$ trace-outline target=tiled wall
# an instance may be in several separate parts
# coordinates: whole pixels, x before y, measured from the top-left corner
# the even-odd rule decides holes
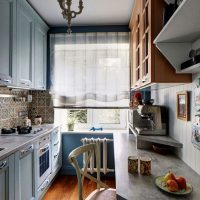
[[[32,103],[29,104],[29,117],[33,123],[34,121],[34,117],[36,117],[38,115],[42,117],[42,123],[53,123],[54,121],[54,110],[52,106],[51,97],[48,91],[33,91],[29,93],[32,94]]]
[[[16,101],[15,102],[14,97],[0,97],[0,128],[4,127],[7,128],[11,127],[15,127],[18,125],[22,125],[24,120],[24,117],[19,117],[18,115],[19,111],[28,111],[28,103],[26,102],[20,101]],[[26,91],[16,91],[18,90],[12,91],[6,88],[0,88],[0,95],[3,94],[15,95],[18,97],[23,97],[27,96],[28,92]]]
[[[169,132],[170,136],[184,144],[183,145],[183,148],[178,151],[177,153],[180,158],[192,168],[199,174],[200,174],[200,151],[194,147],[192,143],[191,144],[192,128],[192,124],[194,121],[194,117],[196,113],[196,112],[194,108],[194,98],[193,93],[196,82],[194,81],[197,75],[193,77],[193,83],[169,88],[165,89],[162,89],[152,92],[152,98],[154,98],[156,104],[163,105],[167,106],[169,111]],[[189,121],[185,121],[177,119],[176,114],[176,98],[177,92],[183,91],[185,90],[190,92],[190,102],[191,102],[190,106],[191,120]]]
[[[19,111],[25,111],[28,115],[32,122],[33,125],[34,123],[34,117],[38,115],[42,117],[43,122],[41,123],[53,123],[54,121],[54,110],[52,106],[51,105],[51,97],[48,91],[29,91],[23,90],[25,91],[15,90],[10,90],[6,88],[0,88],[0,95],[5,94],[14,95],[17,97],[27,97],[28,94],[32,94],[32,100],[34,100],[30,103],[22,101],[17,100],[16,102],[15,97],[2,97],[0,96],[0,129],[3,128],[7,128],[19,126],[22,126],[24,122],[24,117],[19,117]]]

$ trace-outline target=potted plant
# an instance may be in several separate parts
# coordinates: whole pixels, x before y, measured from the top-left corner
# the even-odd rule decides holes
[[[67,123],[68,131],[74,131],[74,127],[76,120],[76,116],[74,112],[69,112],[68,118],[67,119]]]

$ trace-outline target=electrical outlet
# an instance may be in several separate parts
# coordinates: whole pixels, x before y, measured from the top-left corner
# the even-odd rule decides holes
[[[27,97],[27,101],[30,102],[32,102],[32,95],[28,95]]]
[[[28,116],[28,112],[26,111],[19,111],[18,114],[19,117],[27,117]]]

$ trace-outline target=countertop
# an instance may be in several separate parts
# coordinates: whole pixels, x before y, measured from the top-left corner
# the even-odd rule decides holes
[[[116,187],[117,195],[118,199],[137,200],[174,200],[178,199],[185,200],[200,200],[200,176],[181,160],[173,155],[161,155],[156,153],[152,151],[144,150],[137,150],[134,135],[130,134],[114,134],[114,145],[115,165]],[[188,182],[192,184],[193,188],[193,192],[187,196],[177,196],[168,194],[163,192],[156,187],[154,181],[156,177],[166,174],[171,169],[177,176],[180,175],[184,176]],[[148,155],[152,160],[152,176],[133,175],[128,173],[128,156],[133,155],[141,156]]]
[[[45,130],[42,132],[31,137],[27,136],[4,136],[0,135],[0,148],[5,148],[4,150],[0,151],[0,160],[1,160],[7,157],[13,153],[17,151],[27,145],[36,141],[40,138],[51,132],[54,128],[56,128],[57,127],[52,124],[45,124],[40,126],[45,127]]]

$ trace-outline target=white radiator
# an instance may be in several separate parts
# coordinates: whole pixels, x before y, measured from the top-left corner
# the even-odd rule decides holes
[[[97,139],[91,138],[82,138],[81,141],[83,144],[83,145],[92,143],[96,143],[97,145],[98,151],[100,155],[103,151],[103,156],[99,155],[100,161],[100,171],[105,174],[107,174],[109,172],[114,172],[114,169],[109,169],[107,166],[108,154],[107,147],[107,143],[109,142],[113,142],[113,139],[109,139],[105,138],[102,139],[98,138]],[[95,155],[93,154],[90,159],[89,166],[87,170],[92,174],[95,172],[97,172],[97,170],[95,166]],[[88,155],[86,152],[83,156],[83,167],[84,169],[85,165]],[[101,160],[103,160],[103,162],[101,165]],[[101,152],[101,146],[103,149]],[[104,159],[101,159],[102,158]]]

